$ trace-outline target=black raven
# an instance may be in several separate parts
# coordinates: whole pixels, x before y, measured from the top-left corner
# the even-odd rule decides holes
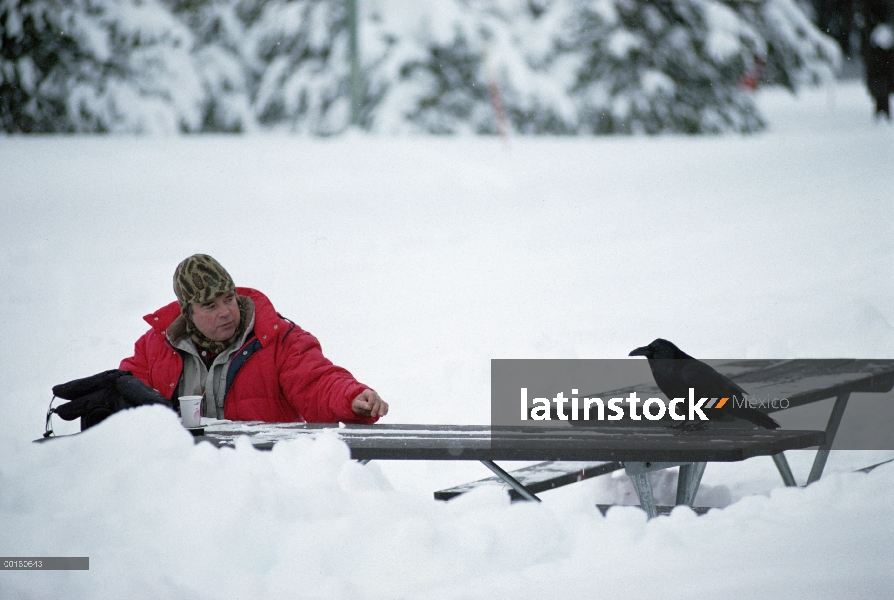
[[[711,420],[724,421],[728,422],[738,418],[768,429],[775,429],[780,426],[775,420],[759,410],[746,406],[736,405],[735,398],[740,402],[745,398],[746,392],[741,387],[706,364],[685,353],[672,343],[660,338],[647,345],[631,351],[628,356],[645,356],[648,360],[649,365],[658,388],[667,396],[668,400],[688,397],[690,388],[695,389],[695,398],[730,398],[722,407],[707,412]]]

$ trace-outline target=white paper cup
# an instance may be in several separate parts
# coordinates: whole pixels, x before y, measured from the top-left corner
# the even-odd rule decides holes
[[[184,427],[189,428],[197,427],[201,426],[201,412],[202,396],[179,396],[181,417]]]

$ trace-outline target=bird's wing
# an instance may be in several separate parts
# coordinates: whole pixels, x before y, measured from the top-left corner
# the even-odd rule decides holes
[[[680,377],[686,386],[694,389],[697,396],[722,397],[737,397],[741,400],[746,394],[744,389],[703,362],[694,359],[686,363],[680,371]]]

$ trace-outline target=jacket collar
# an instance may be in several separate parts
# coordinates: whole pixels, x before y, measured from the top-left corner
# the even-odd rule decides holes
[[[255,314],[254,331],[262,346],[265,347],[280,335],[284,334],[284,320],[280,318],[269,299],[263,293],[251,288],[236,287],[236,293],[250,298],[254,302]],[[179,303],[175,301],[144,317],[144,319],[151,327],[164,335],[169,327],[181,315]]]

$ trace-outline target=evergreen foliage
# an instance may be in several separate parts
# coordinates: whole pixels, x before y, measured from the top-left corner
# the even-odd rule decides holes
[[[77,40],[65,32],[59,15],[48,2],[20,2],[16,0],[0,0],[0,125],[3,131],[19,133],[69,132],[74,130],[74,125],[68,117],[68,87],[65,75],[58,65],[74,65],[87,62],[89,58],[81,54]]]
[[[455,38],[446,43],[431,43],[421,60],[412,60],[403,65],[400,74],[402,81],[415,80],[421,89],[406,114],[406,119],[424,131],[439,134],[465,129],[478,133],[496,133],[496,128],[493,116],[488,105],[489,99],[487,85],[482,76],[483,53],[472,47],[462,31],[457,31]]]
[[[510,128],[520,133],[574,133],[574,108],[565,79],[550,59],[562,28],[562,17],[567,16],[568,0],[454,0],[431,7],[424,13],[405,20],[399,25],[410,34],[399,35],[387,18],[378,34],[396,41],[386,51],[376,74],[385,93],[372,125],[373,130],[392,131],[410,130],[437,133],[493,133],[497,131],[492,96],[497,92]]]
[[[288,0],[280,3],[270,3],[250,30],[249,36],[255,61],[253,105],[257,119],[263,125],[284,125],[291,131],[302,131],[322,135],[337,133],[345,128],[350,119],[350,75],[348,45],[349,41],[347,6],[345,2],[330,2],[322,0]],[[368,124],[374,92],[367,86],[363,93],[361,123]]]
[[[674,132],[693,133],[731,131],[752,132],[762,125],[749,94],[737,88],[737,81],[748,68],[751,57],[763,52],[761,37],[726,6],[712,2],[657,0],[646,3],[626,0],[583,3],[576,15],[576,25],[565,51],[581,53],[581,59],[573,92],[581,101],[581,126],[592,133]]]
[[[245,22],[250,22],[257,8],[226,0],[166,0],[166,6],[177,19],[188,27],[194,37],[191,52],[191,60],[201,85],[201,116],[197,130],[208,132],[240,132],[253,129],[255,121],[252,112],[250,98],[250,55],[245,50],[243,40],[246,34]]]
[[[169,131],[196,129],[199,118],[199,90],[193,66],[189,64],[192,34],[160,4],[146,0],[0,0],[0,21],[3,25],[0,52],[0,66],[4,130],[11,132],[50,132]]]
[[[765,81],[782,85],[795,92],[800,86],[820,84],[832,77],[841,60],[841,49],[832,38],[820,32],[794,0],[769,0],[762,2],[755,0],[727,0],[737,11],[765,40],[766,52],[762,57],[766,63],[764,74]]]
[[[830,78],[839,55],[834,43],[815,28],[793,0],[443,0],[427,4],[399,0],[360,0],[363,74],[360,127],[378,132],[491,133],[498,131],[492,101],[498,92],[510,131],[527,134],[682,133],[751,132],[763,126],[750,93],[740,85],[744,76],[758,73],[793,90]],[[5,132],[230,131],[277,128],[320,135],[336,134],[348,127],[350,107],[347,6],[345,0],[0,0],[0,126]]]

